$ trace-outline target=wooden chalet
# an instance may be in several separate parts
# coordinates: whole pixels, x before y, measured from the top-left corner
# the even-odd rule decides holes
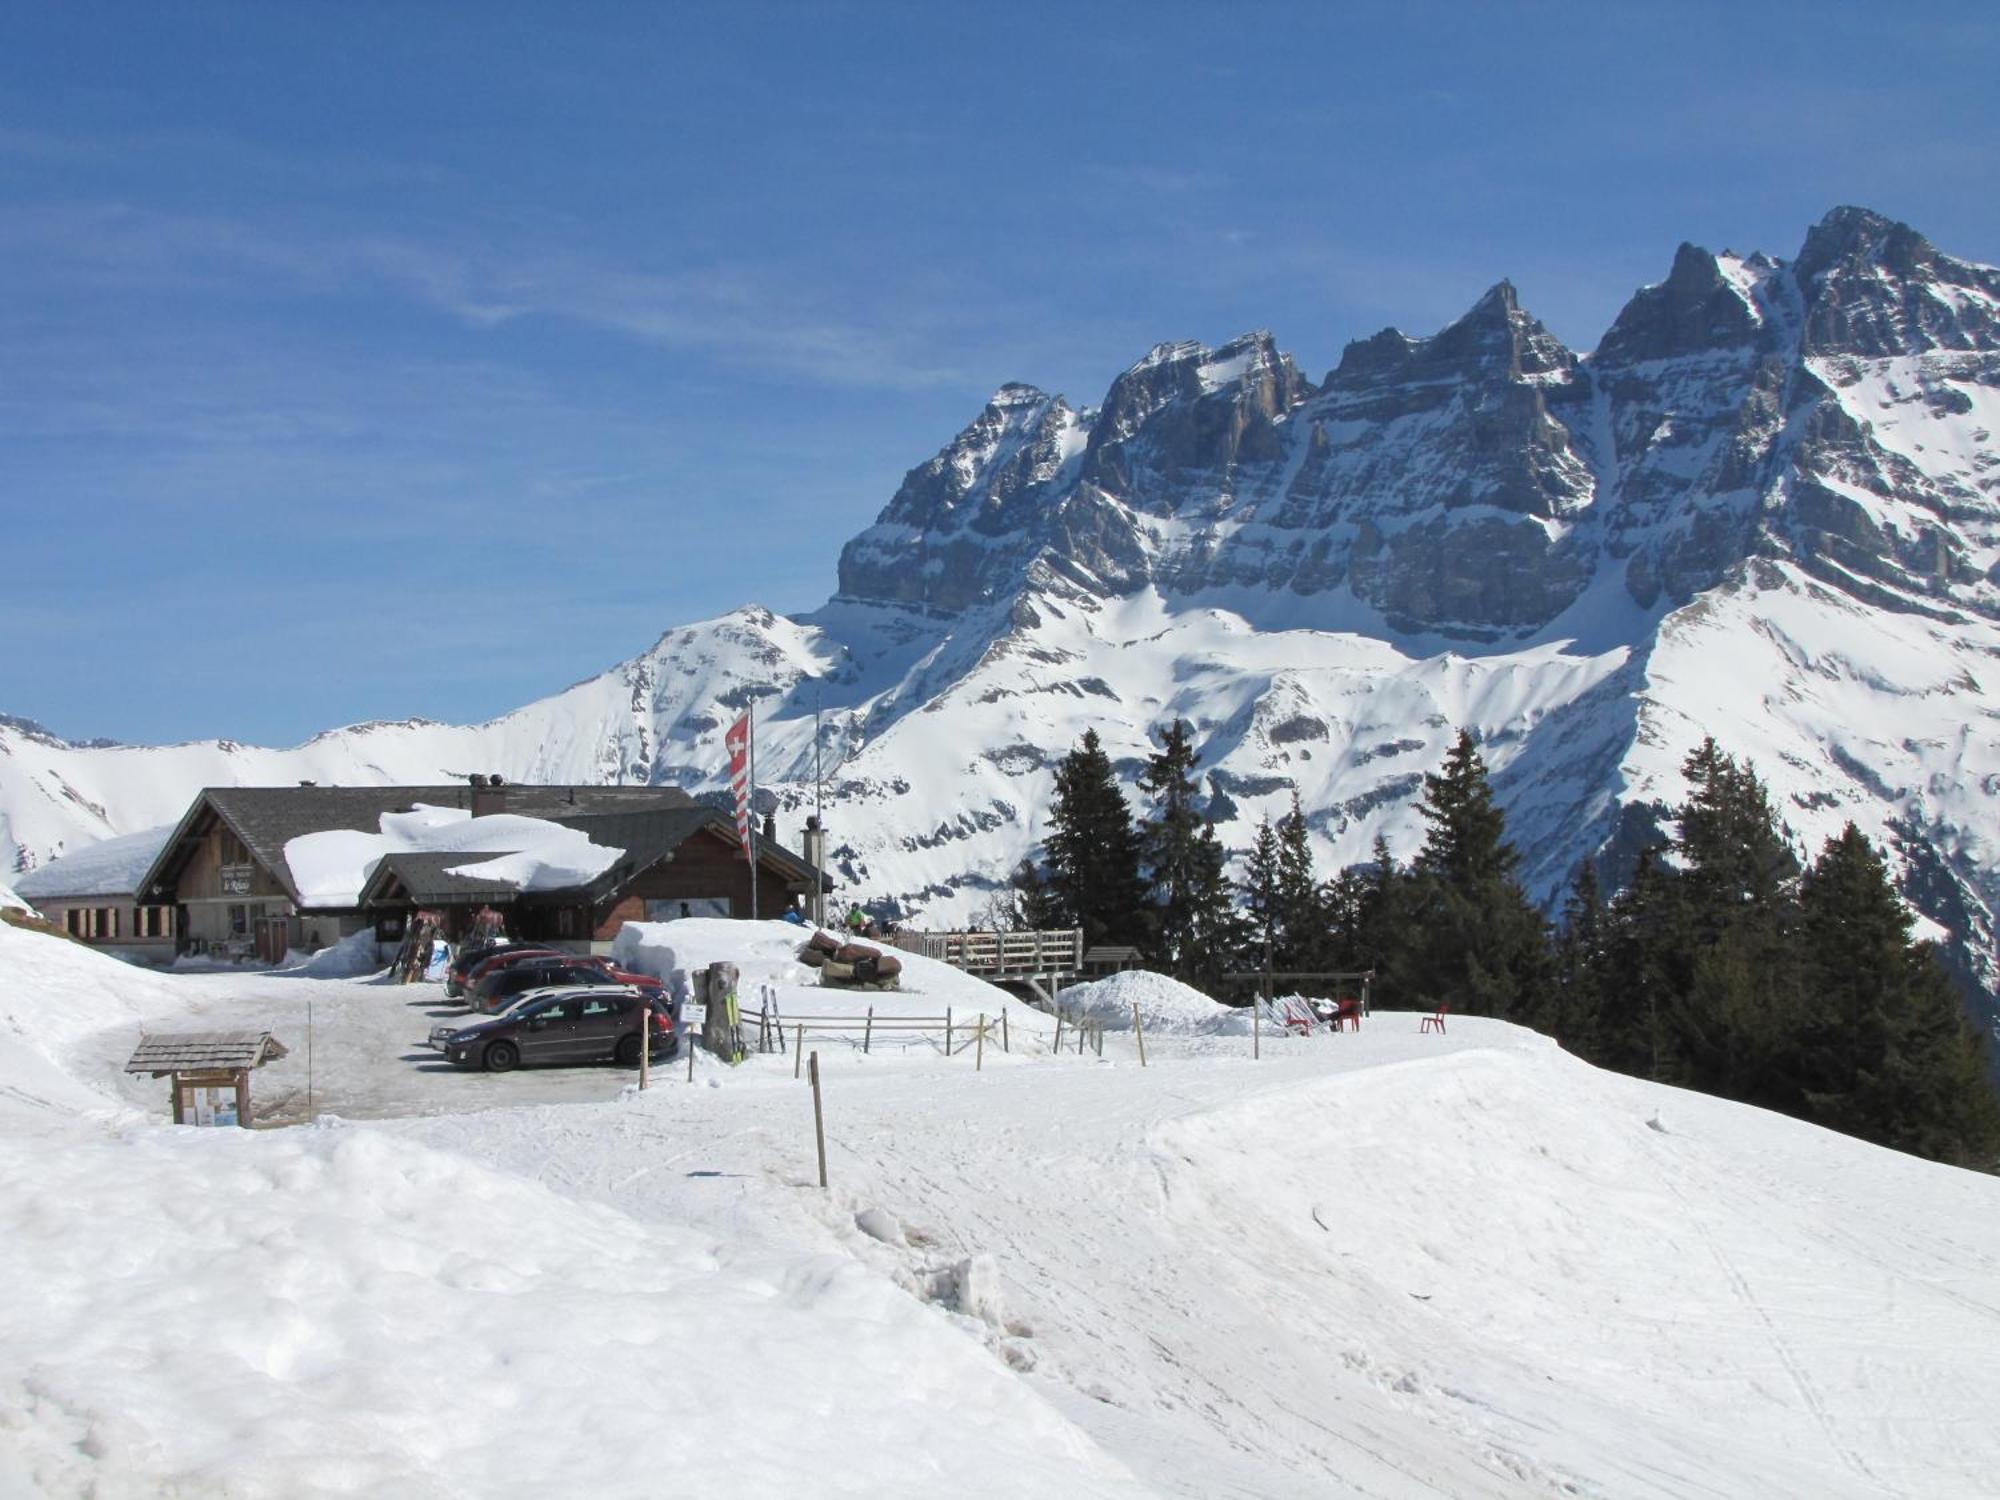
[[[379,916],[406,920],[420,910],[440,915],[446,937],[462,936],[484,907],[501,912],[509,936],[584,951],[608,951],[625,921],[667,921],[688,915],[751,916],[752,878],[732,821],[711,808],[688,806],[559,816],[549,820],[585,833],[593,844],[622,851],[617,861],[599,877],[582,885],[524,891],[504,882],[452,871],[496,856],[486,854],[394,853],[382,857],[361,894],[363,907]],[[756,915],[769,919],[800,908],[818,880],[823,890],[830,882],[803,859],[768,838],[758,840]]]
[[[349,787],[209,787],[198,795],[136,886],[140,903],[171,907],[180,949],[277,960],[289,948],[315,950],[371,926],[384,944],[400,941],[407,918],[420,908],[444,914],[447,934],[459,934],[482,905],[503,911],[509,935],[554,941],[583,950],[608,945],[624,920],[680,914],[679,903],[709,914],[749,915],[750,878],[730,821],[676,788],[514,785],[479,776],[472,785]],[[302,896],[284,852],[293,838],[334,830],[379,833],[382,815],[410,811],[419,805],[464,808],[474,817],[505,812],[578,827],[595,842],[626,851],[606,875],[574,890],[524,892],[499,881],[480,882],[444,872],[495,857],[490,853],[393,854],[383,858],[353,905],[316,906]],[[795,854],[766,846],[760,860],[760,914],[777,916],[820,877]]]

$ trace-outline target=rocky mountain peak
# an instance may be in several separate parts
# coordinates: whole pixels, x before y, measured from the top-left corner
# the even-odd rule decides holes
[[[1760,255],[1743,262],[1729,259],[1730,275],[1720,256],[1685,241],[1677,250],[1669,275],[1662,283],[1640,289],[1624,307],[1593,356],[1600,367],[1637,364],[1752,344],[1764,337],[1765,320],[1753,292],[1774,266]]]
[[[1465,314],[1434,337],[1412,348],[1414,361],[1433,372],[1485,373],[1516,379],[1564,378],[1573,371],[1576,357],[1521,306],[1511,281],[1503,280],[1488,290]]]
[[[1942,255],[1916,230],[1861,207],[1836,208],[1810,230],[1793,269],[1805,303],[1804,350],[1811,355],[1880,358],[1942,350],[1992,350],[2000,339],[2000,271]]]

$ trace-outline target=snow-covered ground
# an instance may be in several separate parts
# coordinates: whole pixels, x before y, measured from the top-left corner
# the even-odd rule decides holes
[[[817,1188],[810,1095],[786,1052],[658,1070],[648,1092],[611,1067],[488,1076],[440,1070],[416,1044],[442,1006],[435,989],[280,973],[148,974],[55,939],[0,925],[0,1274],[14,1291],[0,1325],[0,1494],[497,1495],[509,1494],[1963,1496],[1992,1493],[2000,1443],[1987,1414],[2000,1373],[2000,1182],[1916,1161],[1764,1113],[1595,1071],[1516,1027],[1453,1017],[1441,1038],[1407,1014],[1377,1011],[1356,1034],[1248,1037],[1149,1025],[1146,1068],[1127,1033],[1107,1036],[1104,1059],[1048,1053],[1053,1023],[958,973],[913,961],[900,996],[819,991],[791,957],[796,928],[696,921],[635,934],[634,953],[739,964],[746,1008],[768,996],[793,1021],[875,1008],[887,1021],[872,1043],[820,1035],[831,1190]],[[301,1120],[305,1002],[312,1001],[316,1127],[251,1133],[165,1127],[165,1084],[114,1073],[141,1029],[269,1025],[294,1051],[257,1075],[257,1099]],[[1012,1051],[942,1056],[931,1035],[892,1024],[945,1007],[1008,1017]]]

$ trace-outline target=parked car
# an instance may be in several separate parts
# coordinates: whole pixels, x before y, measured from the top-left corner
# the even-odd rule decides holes
[[[497,969],[536,959],[556,959],[574,956],[553,949],[537,945],[509,945],[477,956],[468,967],[461,988],[461,994],[469,994],[483,977]]]
[[[454,1064],[502,1073],[518,1066],[561,1065],[610,1060],[630,1065],[639,1061],[642,1032],[650,1036],[652,1056],[671,1058],[678,1054],[679,1040],[666,1006],[630,989],[578,987],[540,993],[518,1008],[459,1030],[445,1039],[444,1054]]]
[[[553,954],[521,961],[491,970],[478,979],[469,992],[469,1003],[474,1010],[490,1014],[499,1010],[511,999],[526,990],[556,985],[592,985],[611,982],[612,970],[608,961],[600,958],[567,954]]]
[[[431,1028],[426,1041],[428,1047],[436,1051],[443,1051],[449,1037],[476,1023],[462,1018],[438,1023]],[[495,1019],[508,1016],[526,1004],[533,1003],[545,997],[547,991],[540,989],[531,989],[522,992],[506,1003],[496,1015]]]
[[[461,996],[469,986],[471,972],[476,966],[495,955],[528,950],[502,939],[494,940],[466,941],[458,946],[447,969],[445,981],[445,994],[449,997]]]

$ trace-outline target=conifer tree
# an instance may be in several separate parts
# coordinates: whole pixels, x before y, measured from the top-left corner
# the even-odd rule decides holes
[[[1798,1114],[1804,1108],[1794,1046],[1805,1016],[1790,936],[1797,865],[1759,778],[1707,738],[1682,766],[1693,791],[1679,813],[1678,940],[1685,947],[1661,957],[1675,997],[1665,1017],[1664,1044],[1672,1054],[1674,1080],[1739,1100]]]
[[[1203,821],[1196,807],[1198,788],[1194,778],[1195,754],[1188,724],[1178,718],[1164,728],[1162,748],[1150,757],[1139,778],[1139,786],[1152,800],[1152,810],[1141,831],[1141,850],[1149,877],[1154,911],[1155,957],[1179,978],[1202,966],[1196,954],[1197,906],[1207,895],[1208,872],[1202,843]]]
[[[1211,821],[1205,821],[1196,844],[1191,899],[1190,948],[1178,977],[1211,995],[1216,995],[1227,972],[1249,967],[1254,961],[1250,953],[1250,925],[1236,905],[1234,890],[1226,875],[1226,856]]]
[[[1140,868],[1140,849],[1130,810],[1094,729],[1086,731],[1078,748],[1065,756],[1055,769],[1055,791],[1046,846],[1049,867],[1047,880],[1053,911],[1083,931],[1085,947],[1108,943],[1149,947],[1149,915]]]
[[[1799,886],[1798,954],[1809,1005],[1798,1042],[1801,1085],[1808,1118],[1882,1144],[1952,1163],[1986,1164],[2000,1145],[2000,1110],[1986,1081],[1977,1038],[1966,1022],[1961,1004],[1929,945],[1912,942],[1912,918],[1892,886],[1885,862],[1857,827],[1850,822],[1824,849]]]
[[[1399,976],[1411,986],[1407,1003],[1424,1006],[1442,1003],[1477,1014],[1519,1017],[1540,1000],[1549,976],[1546,925],[1513,876],[1519,855],[1504,837],[1504,817],[1493,797],[1483,762],[1469,733],[1462,730],[1441,771],[1425,777],[1425,798],[1419,810],[1430,826],[1414,866],[1416,913],[1423,940],[1402,950]]]
[[[1556,944],[1553,982],[1550,987],[1550,1004],[1535,1011],[1536,1025],[1570,1049],[1588,1057],[1596,1052],[1595,1034],[1605,975],[1606,913],[1593,859],[1586,858],[1578,869],[1564,907],[1561,933]]]
[[[1294,790],[1290,811],[1277,824],[1277,873],[1276,888],[1279,941],[1272,966],[1279,969],[1310,970],[1321,967],[1326,955],[1328,921],[1313,866],[1310,835],[1298,794]]]
[[[1282,946],[1283,914],[1279,891],[1279,855],[1277,833],[1267,816],[1260,821],[1252,848],[1246,859],[1241,886],[1246,923],[1246,942],[1253,951],[1248,955],[1255,966],[1263,967],[1268,959],[1274,968]]]

